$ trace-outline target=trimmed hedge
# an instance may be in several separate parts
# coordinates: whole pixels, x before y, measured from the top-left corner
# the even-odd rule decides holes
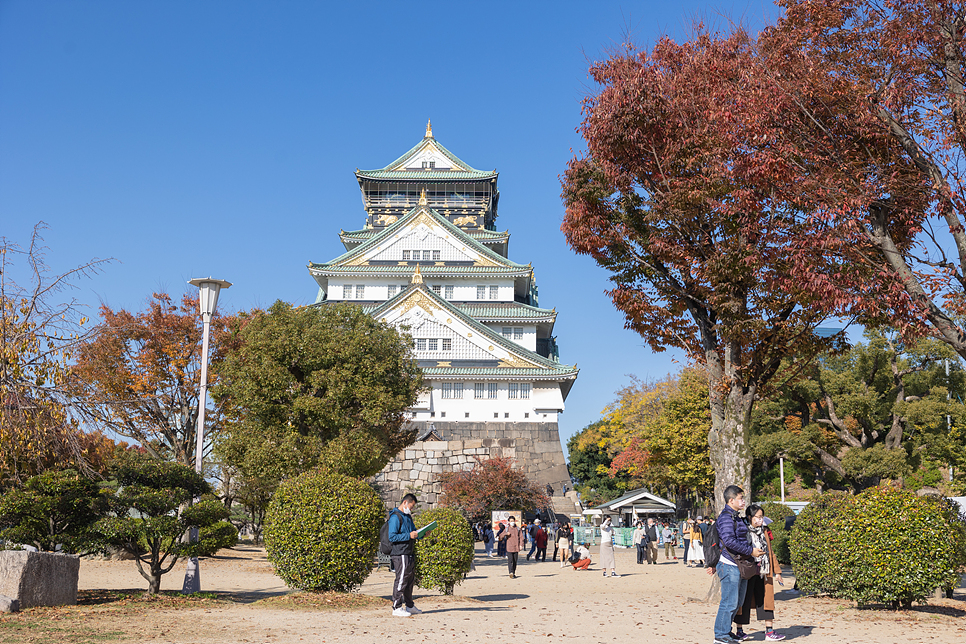
[[[373,568],[380,528],[384,520],[383,504],[373,489],[362,481],[324,469],[315,469],[282,483],[274,495],[267,510],[264,540],[268,558],[275,568],[276,574],[292,587],[310,591],[350,591],[364,582]]]
[[[947,499],[920,497],[908,491],[877,486],[853,497],[842,494],[825,494],[802,511],[793,527],[790,544],[792,562],[800,590],[853,600],[861,604],[884,603],[894,607],[910,607],[914,601],[922,601],[937,588],[954,587],[958,581],[958,570],[965,563],[962,540],[966,534],[966,523]]]
[[[439,525],[416,544],[416,565],[415,578],[416,584],[423,588],[435,589],[452,596],[455,586],[461,582],[464,576],[471,568],[474,555],[474,543],[473,532],[467,520],[458,512],[450,508],[441,507],[421,513],[415,519],[417,530],[435,520]]]
[[[772,543],[773,550],[780,563],[787,565],[791,564],[791,558],[788,541],[790,536],[789,531],[785,530],[785,518],[791,516],[795,516],[794,511],[789,507],[780,503],[769,502],[761,504],[765,515],[773,521],[768,527],[772,532],[774,539]]]

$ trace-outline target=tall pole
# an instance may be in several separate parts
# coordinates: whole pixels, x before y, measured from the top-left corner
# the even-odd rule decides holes
[[[785,500],[784,472],[783,463],[783,457],[780,457],[780,475],[781,483],[780,487],[781,491],[781,502],[784,506]]]
[[[203,336],[202,357],[200,379],[201,380],[198,407],[196,434],[195,472],[202,474],[204,431],[207,389],[207,371],[209,348],[209,335],[211,315],[207,312],[203,312]],[[188,594],[201,592],[199,562],[197,557],[189,557],[183,584],[182,594]],[[198,531],[197,527],[191,527],[189,539],[193,543],[198,541]]]
[[[207,395],[207,369],[208,365],[210,322],[217,305],[219,289],[230,287],[232,283],[220,280],[209,279],[193,279],[188,282],[199,288],[199,309],[203,319],[203,336],[197,421],[196,438],[195,472],[202,475],[205,418]],[[182,593],[189,594],[200,592],[200,570],[198,557],[190,557],[187,564]],[[190,542],[196,543],[199,537],[197,527],[192,527],[189,532]]]

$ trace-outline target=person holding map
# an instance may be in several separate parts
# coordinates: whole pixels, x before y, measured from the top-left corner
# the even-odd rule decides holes
[[[393,616],[406,617],[423,612],[414,606],[412,595],[415,577],[415,543],[418,535],[411,513],[417,501],[413,494],[409,493],[404,496],[399,505],[389,518],[388,537],[392,546],[390,555],[396,574],[392,592]]]

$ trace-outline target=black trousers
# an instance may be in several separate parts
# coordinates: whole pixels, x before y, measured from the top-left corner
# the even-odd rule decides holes
[[[546,547],[540,548],[538,547],[536,552],[535,561],[541,561],[545,562],[546,558],[546,553],[547,549]]]
[[[515,574],[517,567],[519,552],[507,552],[507,556],[508,570],[510,574]]]
[[[646,558],[647,554],[647,543],[643,541],[637,544],[637,564],[643,564]]]
[[[395,570],[396,576],[394,581],[392,594],[393,608],[396,609],[403,606],[410,607],[414,605],[412,597],[415,575],[415,557],[412,555],[400,555],[391,557]]]
[[[740,614],[735,614],[734,623],[741,625],[746,625],[750,623],[751,612],[754,608],[757,613],[757,619],[759,622],[774,621],[774,611],[764,609],[765,589],[765,580],[759,575],[748,580],[744,601],[742,605]]]
[[[555,541],[554,550],[552,558],[552,561],[556,561],[559,549],[559,543]]]

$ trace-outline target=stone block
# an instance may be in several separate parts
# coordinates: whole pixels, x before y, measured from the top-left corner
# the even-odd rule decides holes
[[[434,458],[427,458],[426,463],[430,465],[434,465],[438,464],[439,460],[440,459]]]
[[[482,446],[487,448],[493,446],[495,442],[493,438],[487,438],[482,440]]]
[[[400,469],[412,469],[415,460],[409,459],[402,461],[402,468]]]
[[[15,551],[0,551],[0,594],[19,602],[19,608],[27,608],[37,606],[73,605],[77,603],[77,590],[80,559],[76,556],[39,552]]]
[[[19,612],[19,601],[6,596],[0,595],[0,612],[5,613],[12,613]]]
[[[416,458],[415,450],[405,450],[405,459],[412,459]]]
[[[448,449],[452,451],[461,451],[464,447],[464,442],[457,440],[448,441]]]
[[[391,471],[398,471],[402,469],[403,468],[403,464],[397,461],[398,462],[395,462],[391,463]]]
[[[423,443],[423,448],[428,451],[431,450],[444,450],[448,448],[448,443],[444,441],[427,441]]]
[[[464,449],[468,450],[472,450],[477,449],[483,447],[483,441],[479,439],[475,440],[470,440],[464,441]]]
[[[498,439],[498,444],[500,447],[507,448],[513,445],[513,441],[511,439],[507,438],[500,438],[502,439]]]
[[[437,474],[442,473],[443,471],[443,466],[441,465],[433,465],[432,468],[432,473]]]
[[[425,458],[434,458],[436,455],[435,451],[431,450],[427,450],[424,455]]]

